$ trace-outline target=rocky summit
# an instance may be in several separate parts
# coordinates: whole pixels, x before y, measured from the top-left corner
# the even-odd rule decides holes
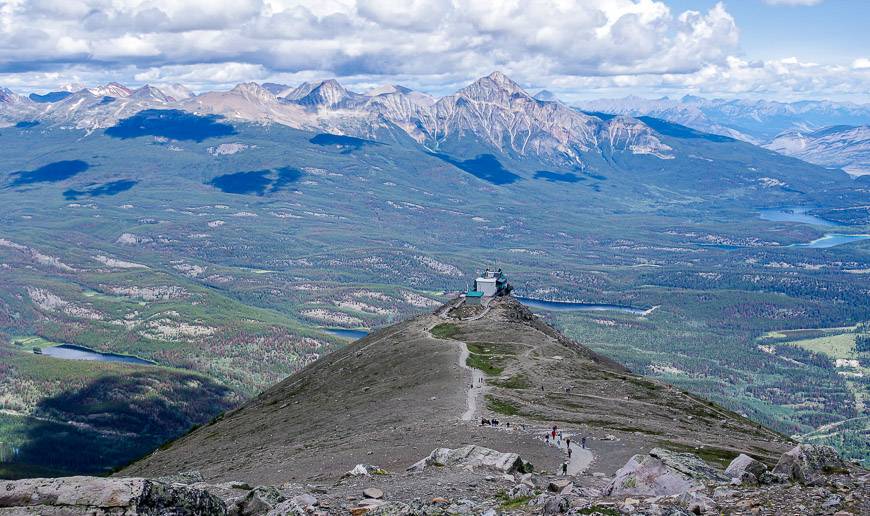
[[[205,514],[226,515],[343,514],[719,514],[868,514],[867,471],[842,461],[831,448],[796,443],[734,413],[668,385],[635,374],[560,334],[514,299],[505,296],[479,306],[454,301],[428,314],[382,329],[311,364],[249,402],[138,461],[109,479],[78,477],[54,480],[27,480],[0,484],[0,514]]]

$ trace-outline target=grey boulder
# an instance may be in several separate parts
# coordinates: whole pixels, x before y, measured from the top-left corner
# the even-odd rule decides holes
[[[23,515],[70,515],[85,514],[93,516],[124,515],[132,514],[150,516],[226,516],[226,508],[223,501],[203,490],[141,478],[104,478],[79,476],[49,479],[40,478],[0,482],[0,513]]]
[[[728,465],[725,471],[726,476],[732,479],[738,479],[740,484],[754,484],[759,482],[767,471],[767,466],[759,461],[745,454],[741,454]]]
[[[526,472],[532,470],[531,465],[525,462],[515,453],[504,453],[484,447],[473,445],[469,445],[457,449],[441,448],[436,449],[428,456],[409,467],[408,471],[422,471],[429,466],[446,466],[463,467],[471,469],[477,468],[488,469],[503,473]]]
[[[791,480],[803,483],[811,483],[817,480],[820,474],[846,471],[846,464],[832,447],[823,445],[800,444],[782,456],[773,470],[773,475],[781,475]]]
[[[608,496],[632,495],[637,496],[667,496],[681,494],[700,487],[702,481],[711,480],[722,481],[726,478],[695,455],[684,453],[676,453],[656,447],[646,455],[635,455],[621,469],[616,472],[614,480],[605,488],[604,494]]]

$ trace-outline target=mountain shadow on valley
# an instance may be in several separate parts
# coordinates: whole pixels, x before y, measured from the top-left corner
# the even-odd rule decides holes
[[[81,190],[69,189],[62,193],[67,200],[76,200],[83,197],[113,196],[125,191],[129,190],[135,186],[139,182],[134,180],[121,180],[89,186]]]
[[[546,171],[541,171],[535,172],[534,179],[545,180],[549,182],[559,182],[574,183],[587,180],[586,178],[578,176],[573,173],[561,173]]]
[[[104,474],[147,453],[163,443],[207,422],[216,415],[233,407],[235,403],[232,391],[225,386],[195,373],[168,373],[160,370],[142,371],[132,370],[127,374],[101,377],[80,388],[61,393],[41,401],[35,411],[41,419],[27,419],[25,443],[10,460],[3,464],[5,470],[26,472],[43,470],[56,474]]]
[[[220,122],[223,117],[216,115],[207,115],[201,116],[179,110],[148,109],[141,111],[130,117],[119,121],[116,125],[105,130],[105,134],[114,138],[127,139],[145,136],[154,136],[163,137],[175,140],[184,140],[201,142],[206,139],[234,135],[238,133],[232,125]]]
[[[225,193],[262,196],[268,193],[274,193],[284,190],[304,176],[302,172],[292,167],[283,167],[276,169],[268,169],[256,171],[250,171],[225,174],[214,178],[207,183]]]
[[[522,177],[507,170],[503,166],[493,154],[482,154],[473,159],[463,160],[454,159],[446,154],[434,154],[434,156],[480,179],[496,185],[504,185],[513,183],[522,180]]]
[[[11,181],[10,186],[15,187],[38,183],[57,182],[66,180],[88,170],[90,166],[87,162],[80,160],[65,160],[47,164],[34,170],[13,172],[10,176],[17,176]]]
[[[367,145],[382,145],[381,143],[370,140],[348,136],[325,133],[321,133],[316,135],[309,140],[310,143],[321,146],[338,146],[343,154],[346,154],[360,149]]]
[[[40,123],[39,121],[31,120],[33,121],[26,120],[24,121],[20,121],[15,124],[15,127],[21,129],[27,129],[35,127],[41,124]]]
[[[64,91],[57,91],[55,92],[51,92],[44,94],[31,93],[29,96],[30,100],[39,103],[52,103],[57,102],[66,98],[73,94],[72,92]]]

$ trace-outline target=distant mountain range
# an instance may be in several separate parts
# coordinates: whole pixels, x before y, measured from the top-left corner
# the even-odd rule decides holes
[[[584,111],[633,116],[649,116],[663,119],[709,133],[723,135],[760,145],[780,153],[832,168],[842,168],[853,175],[870,174],[867,155],[870,118],[870,104],[823,101],[805,101],[790,103],[759,100],[710,100],[693,96],[685,96],[679,99],[646,99],[635,97],[589,101],[580,103],[577,108]]]
[[[830,167],[840,168],[852,175],[870,175],[870,124],[859,126],[834,126],[812,132],[792,131],[786,132],[779,135],[764,147],[786,155],[797,157],[808,162]]]
[[[334,79],[298,85],[242,83],[229,91],[204,92],[198,95],[181,85],[132,89],[115,82],[98,87],[23,96],[6,89],[0,90],[0,127],[35,122],[89,130],[105,129],[145,109],[176,109],[202,115],[219,115],[231,120],[266,124],[275,123],[298,129],[373,139],[411,139],[435,153],[477,149],[569,168],[585,169],[588,153],[604,156],[623,151],[666,159],[674,158],[672,150],[641,116],[657,118],[709,133],[741,140],[827,167],[843,168],[853,175],[867,174],[867,123],[870,119],[870,105],[816,101],[789,103],[762,101],[707,99],[689,96],[651,100],[633,97],[585,102],[574,108],[560,102],[552,92],[543,90],[532,96],[501,72],[495,72],[441,99],[397,85],[387,85],[362,93],[349,91]]]

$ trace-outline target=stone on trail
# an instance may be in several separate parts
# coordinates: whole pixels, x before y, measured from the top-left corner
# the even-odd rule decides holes
[[[846,470],[846,464],[832,447],[824,445],[801,444],[783,454],[773,470],[774,475],[783,475],[791,480],[803,483],[811,483],[817,480],[820,474],[838,472]]]
[[[503,453],[484,447],[473,445],[469,445],[457,449],[441,448],[432,451],[430,455],[409,467],[408,471],[419,472],[430,466],[447,466],[491,469],[501,473],[512,473],[517,472],[524,473],[532,469],[531,464],[525,462],[515,453]]]
[[[234,499],[227,509],[228,516],[259,516],[267,514],[286,499],[276,487],[272,486],[258,486],[244,496]]]
[[[387,472],[383,469],[377,466],[368,464],[357,464],[353,469],[345,473],[344,477],[359,476],[363,476],[370,477],[376,474],[386,474]]]
[[[134,478],[103,478],[78,476],[52,479],[38,478],[13,481],[0,481],[0,513],[21,515],[74,514],[86,514],[94,516],[102,516],[118,514],[170,514],[174,516],[224,516],[226,511],[225,502],[205,491],[177,484],[173,485],[148,479]]]
[[[707,480],[724,481],[725,477],[693,454],[677,453],[659,448],[655,448],[646,455],[635,455],[621,469],[616,472],[614,480],[605,488],[604,494],[608,496],[634,495],[639,496],[667,496],[681,494],[701,486],[700,481]]]
[[[367,488],[363,490],[363,497],[371,499],[380,499],[384,497],[384,493],[381,489],[375,488]]]
[[[548,485],[548,490],[554,492],[559,493],[567,487],[573,482],[567,479],[556,479],[551,481]]]

